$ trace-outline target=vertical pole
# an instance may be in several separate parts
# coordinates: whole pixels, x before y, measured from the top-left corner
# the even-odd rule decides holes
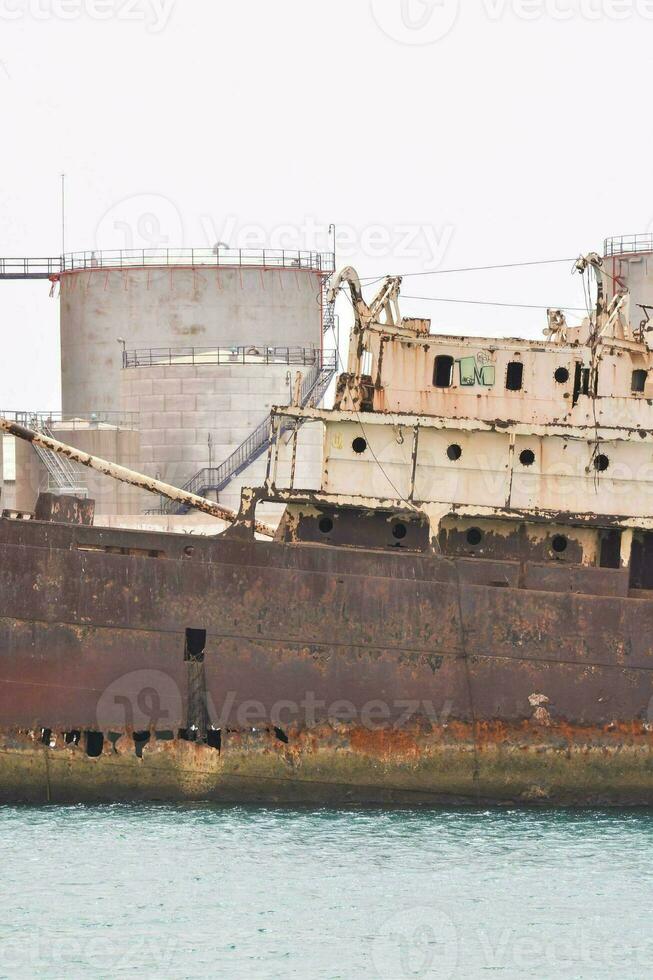
[[[414,498],[417,465],[417,461],[419,444],[419,438],[420,428],[419,423],[414,426],[413,433],[413,440],[411,456],[411,472],[409,496],[408,499],[412,502]]]
[[[65,177],[66,177],[65,173],[61,173],[61,248],[62,260],[65,253]]]
[[[329,231],[331,235],[331,242],[333,261],[334,271],[336,266],[336,227],[333,223],[329,225]]]

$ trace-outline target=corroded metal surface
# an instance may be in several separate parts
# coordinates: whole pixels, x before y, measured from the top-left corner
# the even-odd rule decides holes
[[[92,499],[79,497],[71,494],[58,494],[47,492],[41,492],[38,496],[33,517],[39,521],[51,521],[59,523],[93,525],[95,509],[95,503]]]
[[[0,522],[0,793],[4,799],[164,799],[179,798],[423,802],[443,799],[653,803],[653,601],[626,594],[623,570],[550,566],[545,577],[528,563],[261,542],[223,537],[213,539],[4,520]],[[207,633],[202,658],[210,730],[189,732],[188,630]]]

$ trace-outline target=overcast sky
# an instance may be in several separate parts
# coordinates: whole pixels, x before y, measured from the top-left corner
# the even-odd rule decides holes
[[[653,28],[653,0],[299,0],[0,0],[0,103],[2,107],[0,170],[0,256],[58,255],[61,249],[59,173],[67,173],[67,250],[165,245],[207,246],[219,239],[244,247],[250,244],[328,249],[328,223],[337,224],[339,258],[368,276],[567,257],[600,247],[604,236],[650,230],[651,128],[649,101]],[[58,313],[45,282],[0,282],[3,345],[0,366],[0,408],[59,408]],[[412,276],[403,285],[407,295],[580,306],[583,290],[566,263],[489,273]],[[405,302],[405,312],[432,315],[435,330],[540,336],[545,311],[423,302]]]

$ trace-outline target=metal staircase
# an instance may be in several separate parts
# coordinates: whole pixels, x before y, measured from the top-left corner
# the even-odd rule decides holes
[[[48,475],[48,490],[58,494],[72,494],[85,497],[89,494],[81,472],[67,457],[32,443],[37,455],[46,468]],[[46,421],[41,416],[31,415],[29,419],[29,426],[51,438],[56,438]]]
[[[183,486],[183,490],[202,496],[212,493],[217,494],[267,450],[270,440],[271,420],[268,414],[220,466],[201,469]],[[325,353],[303,380],[300,395],[300,406],[316,405],[321,401],[336,371],[337,355],[334,350]],[[168,514],[185,513],[188,508],[180,507],[178,503],[172,501],[162,506],[162,512]],[[289,423],[282,427],[282,431],[289,427]]]

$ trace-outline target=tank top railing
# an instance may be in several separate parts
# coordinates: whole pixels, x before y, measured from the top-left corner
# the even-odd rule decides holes
[[[605,239],[604,244],[604,257],[610,257],[619,255],[653,251],[653,234],[649,233],[642,234],[618,236]]]
[[[65,272],[83,269],[177,266],[240,267],[259,267],[312,270],[327,273],[333,272],[335,261],[333,253],[312,251],[272,249],[249,249],[216,247],[210,248],[156,248],[88,251],[68,253],[61,258],[61,271]]]
[[[110,250],[96,250],[68,253],[62,256],[48,257],[0,257],[0,279],[34,279],[55,277],[65,273],[83,270],[105,269],[154,268],[169,267],[299,269],[330,275],[334,270],[335,258],[333,253],[323,252],[270,249],[231,249],[214,247],[214,248],[165,249],[161,248]]]

